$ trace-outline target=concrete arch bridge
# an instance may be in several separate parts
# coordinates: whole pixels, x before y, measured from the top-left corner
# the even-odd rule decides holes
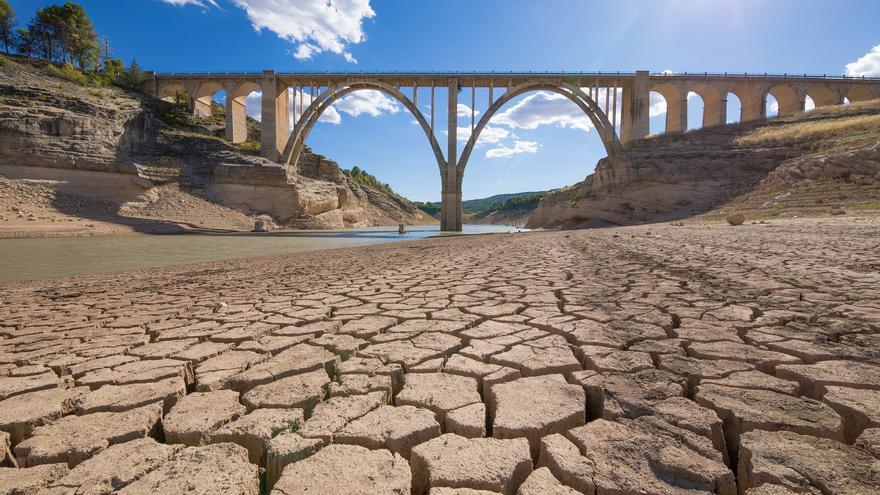
[[[695,92],[703,101],[703,127],[722,125],[727,122],[727,99],[731,93],[739,99],[741,106],[740,121],[747,122],[766,118],[767,95],[776,98],[780,117],[804,110],[808,96],[817,107],[880,98],[880,79],[799,75],[701,74],[675,74],[640,71],[632,73],[279,73],[270,70],[260,73],[185,73],[153,74],[147,89],[158,98],[170,98],[185,93],[195,114],[210,116],[212,95],[221,90],[226,94],[226,138],[233,142],[243,142],[247,137],[245,100],[252,91],[262,91],[262,155],[295,168],[310,132],[323,113],[340,98],[360,90],[377,90],[395,99],[412,114],[422,129],[435,156],[442,184],[441,230],[460,231],[462,224],[462,182],[469,159],[482,131],[504,104],[520,95],[539,90],[561,94],[582,110],[596,130],[608,154],[612,159],[634,141],[645,138],[649,132],[650,92],[657,92],[667,101],[666,132],[681,132],[687,129],[688,95]],[[459,99],[463,96],[471,108],[470,137],[460,150],[457,138]],[[439,91],[446,97],[445,128],[457,132],[447,132],[445,150],[437,138],[434,99]],[[477,89],[487,95],[485,109],[477,121]],[[419,105],[419,95],[430,101],[427,116]]]

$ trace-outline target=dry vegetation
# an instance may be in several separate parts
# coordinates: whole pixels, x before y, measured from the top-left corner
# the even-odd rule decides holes
[[[860,143],[875,142],[880,140],[880,114],[876,113],[880,106],[880,101],[875,100],[846,106],[838,106],[818,109],[791,117],[776,119],[769,125],[756,128],[735,139],[735,143],[742,146],[782,144],[812,140],[825,144],[821,148],[836,147],[844,144],[848,146]]]

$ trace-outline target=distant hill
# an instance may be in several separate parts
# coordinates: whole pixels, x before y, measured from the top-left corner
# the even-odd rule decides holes
[[[462,202],[463,211],[466,213],[479,213],[493,211],[510,199],[514,198],[530,196],[536,196],[544,194],[547,191],[534,191],[532,192],[525,192],[502,194],[495,195],[480,199],[466,200]]]

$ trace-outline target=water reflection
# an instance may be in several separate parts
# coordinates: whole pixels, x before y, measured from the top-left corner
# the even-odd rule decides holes
[[[335,231],[283,231],[267,233],[211,233],[172,235],[136,235],[122,236],[33,239],[0,239],[0,281],[39,279],[134,269],[307,251],[341,248],[401,241],[450,234],[442,232],[435,226],[408,226],[406,234],[399,234],[396,227],[376,227]],[[486,225],[465,225],[462,234],[514,232],[518,229],[510,227]]]

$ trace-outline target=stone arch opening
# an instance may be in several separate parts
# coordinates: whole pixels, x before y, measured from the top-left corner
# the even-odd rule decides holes
[[[168,83],[161,85],[158,89],[157,97],[162,100],[167,102],[180,104],[189,102],[189,96],[187,92],[187,88],[181,83]]]
[[[660,92],[654,91],[649,91],[649,122],[648,129],[649,135],[659,135],[666,132],[666,127],[668,107],[666,99]]]
[[[412,115],[416,120],[428,139],[438,165],[441,176],[446,163],[443,154],[430,125],[412,101],[395,87],[374,81],[352,81],[329,88],[314,98],[303,112],[290,135],[281,157],[281,163],[289,165],[295,169],[308,136],[322,115],[337,101],[344,97],[357,91],[370,90],[380,91],[384,94],[393,98],[403,105]]]
[[[784,84],[780,84],[772,87],[767,92],[765,96],[765,101],[769,101],[769,96],[773,97],[777,104],[777,115],[782,117],[803,111],[803,100],[794,89],[789,86]],[[770,112],[768,112],[768,117],[770,116]]]
[[[666,103],[666,112],[665,133],[678,133],[683,132],[687,129],[688,121],[688,117],[687,92],[683,85],[672,83],[663,83],[652,86],[651,90],[661,95]]]
[[[713,84],[700,84],[691,88],[691,90],[688,95],[689,119],[690,124],[688,128],[693,129],[723,125],[727,123],[727,108],[726,99],[727,91],[719,88]],[[697,111],[698,107],[702,111]],[[699,121],[700,125],[696,125]]]
[[[804,98],[804,112],[808,112],[814,110],[817,106],[812,97],[808,95],[807,94]]]
[[[813,104],[813,108],[822,107],[839,104],[842,103],[842,99],[838,93],[827,86],[823,84],[816,84],[811,86],[806,96]],[[805,111],[812,110],[806,102],[805,101]]]
[[[546,91],[562,95],[579,107],[590,120],[600,137],[609,157],[613,158],[622,151],[622,147],[612,124],[596,102],[581,89],[572,85],[540,81],[524,83],[511,88],[493,102],[491,106],[486,110],[472,132],[463,150],[457,166],[457,173],[460,182],[474,148],[481,134],[492,118],[502,107],[513,99],[531,92]]]
[[[743,112],[742,101],[736,93],[730,90],[725,96],[726,102],[726,124],[740,123],[743,119]]]
[[[486,197],[503,191],[490,191],[486,189],[502,179],[511,167],[524,167],[536,176],[532,180],[505,187],[520,190],[551,189],[582,180],[586,171],[579,164],[593,165],[606,156],[614,157],[619,151],[609,151],[601,136],[603,132],[609,135],[615,127],[610,119],[620,120],[620,109],[612,111],[613,103],[609,103],[608,122],[592,121],[583,107],[566,95],[546,88],[520,88],[513,88],[506,94],[496,92],[493,104],[479,105],[485,98],[477,98],[477,118],[471,131],[470,113],[459,114],[458,143],[463,146],[456,172],[464,198]],[[609,96],[609,102],[613,102],[614,88],[585,88],[581,90],[598,105],[604,105],[606,90]],[[525,123],[519,118],[521,110],[537,120]],[[574,144],[578,148],[564,148],[569,143]],[[550,115],[555,118],[545,120],[541,117]],[[531,136],[520,131],[536,133]],[[621,101],[620,90],[616,101]],[[603,131],[598,126],[608,126]],[[465,173],[469,178],[463,181]]]
[[[764,101],[765,117],[769,119],[770,118],[774,118],[780,116],[779,109],[779,104],[776,98],[772,94],[768,93],[765,96]]]
[[[707,116],[705,100],[698,92],[693,91],[689,91],[686,98],[688,111],[687,130],[695,130],[700,129],[706,126],[706,118]]]
[[[253,95],[260,93],[260,86],[257,82],[249,82],[230,83],[225,86],[225,138],[233,143],[241,143],[257,137],[248,135],[248,99]],[[251,101],[250,104],[259,106],[261,104],[256,101]],[[252,108],[252,113],[257,114],[253,110]]]
[[[213,81],[207,81],[198,85],[190,96],[193,114],[200,117],[210,117],[213,115],[212,102],[215,101],[214,95],[220,92],[224,92],[223,98],[225,95],[225,89],[221,83]],[[218,101],[223,101],[220,97]]]

